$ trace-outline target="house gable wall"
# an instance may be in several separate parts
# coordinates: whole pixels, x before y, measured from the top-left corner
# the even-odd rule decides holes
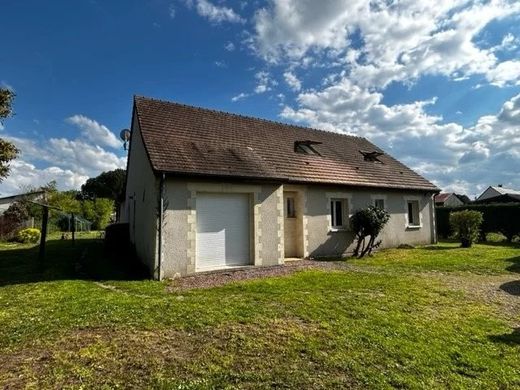
[[[158,278],[155,274],[157,270],[156,260],[157,256],[157,213],[159,180],[155,176],[146,153],[142,139],[138,122],[134,114],[127,169],[128,173],[126,187],[125,211],[122,213],[129,224],[130,232],[130,239],[135,248],[137,254],[143,263],[147,265],[151,274]]]

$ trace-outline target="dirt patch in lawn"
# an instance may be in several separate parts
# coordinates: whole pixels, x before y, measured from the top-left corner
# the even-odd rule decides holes
[[[260,324],[226,324],[220,327],[185,331],[166,329],[151,330],[113,329],[101,328],[77,330],[52,341],[34,343],[20,350],[0,355],[0,387],[7,389],[38,388],[142,388],[222,388],[232,383],[238,388],[258,388],[259,383],[265,383],[265,388],[280,387],[287,383],[302,389],[342,384],[347,387],[356,384],[347,373],[331,366],[324,370],[323,362],[316,359],[316,352],[305,349],[305,340],[320,337],[321,330],[314,325],[297,319],[288,318],[283,320],[279,319]]]
[[[451,289],[456,290],[461,290],[474,300],[491,305],[496,308],[497,313],[500,317],[505,318],[515,326],[520,326],[520,279],[518,275],[484,275],[470,274],[466,273],[462,275],[443,273],[429,273],[420,275],[428,278],[434,276]]]
[[[171,292],[176,292],[199,288],[209,288],[219,286],[238,281],[257,279],[280,276],[287,276],[299,271],[311,269],[336,270],[346,270],[350,269],[350,265],[342,261],[297,260],[288,262],[284,265],[271,266],[267,267],[257,267],[239,268],[231,270],[223,270],[205,273],[201,273],[172,280],[168,284],[167,290]]]

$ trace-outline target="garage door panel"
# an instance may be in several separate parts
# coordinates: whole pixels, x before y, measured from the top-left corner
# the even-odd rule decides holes
[[[196,239],[197,249],[196,270],[206,270],[222,268],[229,266],[246,265],[250,263],[250,225],[249,217],[250,213],[249,198],[247,194],[197,194],[197,235]]]

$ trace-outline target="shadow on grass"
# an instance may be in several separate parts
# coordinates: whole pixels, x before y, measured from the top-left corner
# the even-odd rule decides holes
[[[512,263],[511,265],[506,268],[506,270],[511,272],[520,273],[520,256],[512,258],[505,260]]]
[[[489,336],[489,339],[494,342],[498,342],[507,344],[512,345],[520,345],[520,328],[516,328],[510,333],[509,333],[501,335],[495,335]]]
[[[430,246],[425,246],[421,248],[420,249],[436,251],[439,250],[449,250],[460,249],[460,246],[452,246],[436,245],[432,245]]]
[[[499,242],[494,242],[488,241],[482,242],[484,241],[479,241],[477,244],[481,245],[499,247],[504,247],[515,248],[520,249],[520,243],[516,242],[509,242],[505,241]]]
[[[42,265],[38,260],[39,245],[29,248],[0,250],[0,286],[44,281],[81,279],[90,280],[139,280],[147,278],[147,273],[137,259],[132,255],[130,250],[121,250],[116,253],[109,254],[104,250],[103,241],[98,239],[78,239],[74,245],[71,240],[49,240],[46,244],[46,256]]]
[[[511,295],[513,295],[520,296],[520,279],[516,281],[506,282],[500,286],[500,289],[505,292]]]

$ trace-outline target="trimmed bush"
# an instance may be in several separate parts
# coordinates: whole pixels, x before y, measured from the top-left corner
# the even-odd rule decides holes
[[[25,229],[19,230],[16,236],[16,241],[22,243],[37,243],[40,238],[41,234],[40,230],[35,228],[27,228]]]
[[[483,222],[480,229],[481,232],[480,237],[484,241],[487,233],[502,233],[510,243],[516,235],[520,235],[520,203],[508,203],[506,204],[474,204],[457,207],[444,207],[436,208],[436,221],[437,231],[439,236],[445,238],[451,237],[454,233],[451,228],[449,221],[450,212],[464,210],[475,210],[483,213]]]
[[[388,221],[390,217],[389,213],[385,210],[374,206],[369,206],[368,208],[357,211],[351,218],[351,226],[357,240],[357,244],[353,255],[360,258],[371,254],[372,250],[376,248],[381,244],[381,240],[377,242],[375,240]]]
[[[449,220],[453,230],[460,241],[463,248],[468,248],[472,246],[473,242],[478,239],[480,226],[483,220],[483,213],[475,210],[463,210],[450,213]]]

